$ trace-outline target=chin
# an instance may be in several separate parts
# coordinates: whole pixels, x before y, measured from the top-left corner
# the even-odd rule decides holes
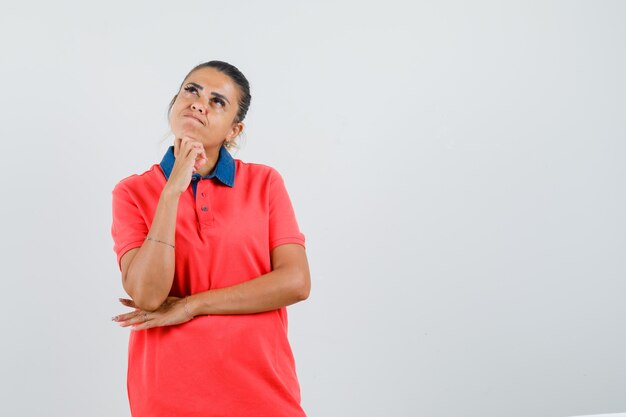
[[[197,129],[192,128],[187,126],[186,126],[179,129],[173,130],[173,132],[176,138],[185,137],[189,137],[196,140],[200,142],[202,142],[202,140],[197,138],[201,137]]]

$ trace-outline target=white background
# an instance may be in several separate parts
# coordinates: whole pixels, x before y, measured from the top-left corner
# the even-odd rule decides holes
[[[289,332],[302,390],[302,404],[309,416],[426,416],[549,417],[626,411],[625,313],[626,231],[626,141],[626,1],[420,2],[267,2],[9,2],[0,5],[0,89],[2,153],[2,343],[0,348],[1,414],[9,416],[129,416],[125,382],[128,333],[109,318],[127,310],[116,301],[124,294],[111,239],[111,191],[118,180],[158,163],[169,143],[166,109],[187,71],[199,63],[218,58],[238,66],[252,83],[252,100],[243,147],[235,157],[276,167],[283,175],[306,240],[313,284],[310,299],[289,308]]]

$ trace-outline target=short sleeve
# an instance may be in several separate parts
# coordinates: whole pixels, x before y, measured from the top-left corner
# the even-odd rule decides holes
[[[113,249],[117,256],[118,266],[121,272],[121,257],[129,250],[138,247],[142,245],[148,233],[148,228],[144,219],[137,205],[131,197],[128,191],[118,184],[112,192],[112,221],[111,232],[114,243]]]
[[[269,246],[270,250],[283,244],[294,243],[305,246],[305,236],[300,232],[291,201],[284,184],[283,178],[276,170],[272,170],[269,197]]]

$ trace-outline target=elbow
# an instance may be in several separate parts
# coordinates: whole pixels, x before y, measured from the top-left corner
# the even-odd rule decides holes
[[[154,296],[141,291],[130,291],[126,291],[133,301],[136,308],[146,311],[154,311],[158,309],[165,300],[161,300]]]
[[[155,293],[154,288],[142,288],[138,290],[136,288],[131,297],[134,302],[136,307],[142,310],[147,311],[154,311],[158,309],[163,303],[167,298],[167,293],[166,295]]]
[[[158,309],[162,305],[165,300],[157,299],[153,297],[137,297],[133,299],[136,307],[142,310],[147,311],[154,311]]]
[[[303,301],[309,298],[311,287],[310,275],[308,271],[300,271],[297,281],[298,283],[297,287],[296,292],[297,301]]]
[[[304,301],[307,299],[308,299],[310,291],[306,290],[301,290],[303,291],[299,292],[297,298],[297,302]]]
[[[136,308],[146,311],[154,311],[158,309],[162,304],[166,300],[167,296],[163,297],[146,288],[137,287],[137,286],[128,285],[128,281],[124,281],[124,289],[134,302]]]

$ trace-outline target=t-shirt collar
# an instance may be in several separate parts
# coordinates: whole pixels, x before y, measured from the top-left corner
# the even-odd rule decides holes
[[[221,183],[233,188],[235,175],[235,163],[233,158],[226,148],[223,145],[220,150],[217,162],[211,173],[203,177],[197,173],[193,173],[192,180],[198,180],[201,178],[217,178]],[[160,166],[166,178],[168,180],[175,162],[174,149],[173,145],[168,148],[160,163]]]

